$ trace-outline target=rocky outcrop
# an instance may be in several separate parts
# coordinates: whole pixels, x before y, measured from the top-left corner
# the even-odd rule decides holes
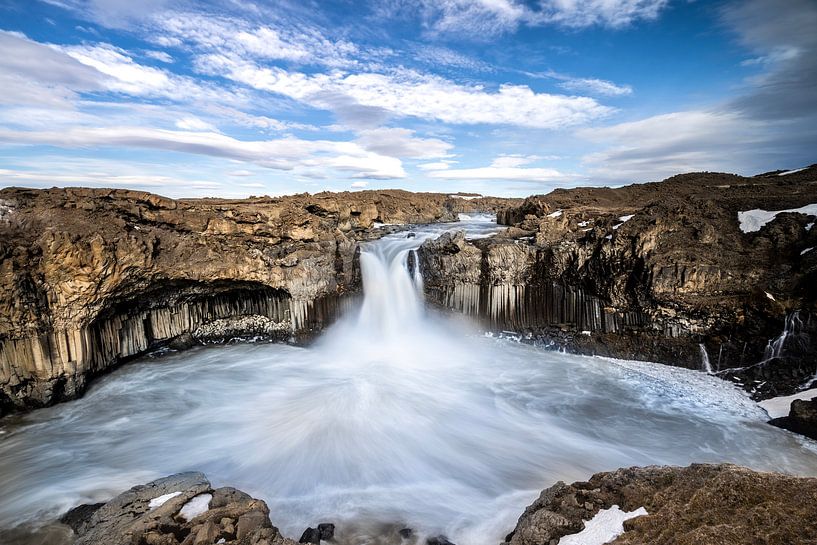
[[[479,317],[489,329],[517,331],[576,352],[661,362],[705,370],[707,359],[712,371],[740,383],[758,398],[791,393],[817,373],[817,320],[811,319],[817,309],[817,243],[814,214],[783,212],[756,231],[743,232],[737,213],[754,209],[769,210],[794,209],[817,203],[817,166],[787,176],[769,175],[750,178],[727,174],[699,173],[676,176],[662,182],[611,188],[576,188],[528,198],[522,205],[499,211],[498,220],[510,227],[494,238],[470,241],[453,235],[425,243],[418,253],[428,299],[442,306]]]
[[[186,346],[194,342],[216,342],[236,337],[262,337],[274,339],[305,339],[335,318],[359,291],[358,242],[379,236],[388,228],[372,229],[377,225],[421,223],[456,220],[456,212],[496,208],[501,199],[458,199],[440,194],[414,194],[402,191],[306,194],[279,198],[172,200],[148,193],[120,190],[67,189],[33,190],[10,188],[0,192],[0,413],[41,406],[78,396],[94,376],[123,361],[163,345]]]
[[[617,545],[684,545],[717,544],[721,545],[794,544],[817,543],[817,527],[812,519],[817,506],[817,479],[758,472],[732,465],[711,465],[695,464],[684,468],[659,466],[623,469],[594,475],[587,482],[559,483],[543,491],[538,499],[526,509],[513,531],[505,540],[511,545],[555,545],[565,536],[579,533],[602,510],[617,508],[625,512],[634,512],[642,508],[648,513],[625,521],[622,534],[610,543]]]
[[[71,527],[76,536],[75,545],[213,545],[217,543],[228,545],[295,545],[295,541],[282,536],[269,520],[269,509],[265,503],[233,488],[226,487],[214,489],[202,473],[181,473],[132,488],[104,504],[82,505],[71,510],[61,518],[61,522]]]
[[[807,436],[813,439],[817,440],[817,397],[807,400],[794,400],[791,404],[790,411],[787,416],[771,419],[769,423],[784,429]]]

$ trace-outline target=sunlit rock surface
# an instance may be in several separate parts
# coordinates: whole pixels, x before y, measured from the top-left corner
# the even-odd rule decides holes
[[[281,338],[308,336],[334,319],[359,289],[358,240],[376,237],[387,228],[371,229],[377,225],[455,221],[458,211],[495,210],[514,201],[505,199],[464,199],[442,194],[414,194],[400,190],[308,195],[277,198],[173,200],[147,193],[123,190],[69,189],[34,190],[9,188],[1,191],[0,238],[0,412],[40,406],[75,397],[83,391],[89,378],[126,359],[166,344],[188,345],[193,340],[213,342],[239,336]]]

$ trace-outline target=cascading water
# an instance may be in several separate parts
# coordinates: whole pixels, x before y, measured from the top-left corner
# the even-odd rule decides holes
[[[84,398],[0,423],[0,529],[19,525],[40,525],[77,504],[103,501],[131,486],[181,470],[203,470],[216,486],[233,485],[267,501],[273,522],[287,535],[298,537],[305,527],[326,521],[337,524],[336,538],[343,544],[402,543],[397,530],[410,526],[422,542],[424,535],[444,534],[459,545],[496,545],[511,528],[525,507],[556,480],[584,480],[593,472],[634,465],[729,461],[760,469],[817,474],[817,455],[788,433],[766,425],[766,413],[730,384],[696,371],[653,364],[573,356],[477,334],[457,321],[424,310],[416,278],[408,269],[409,255],[424,240],[452,226],[419,227],[415,239],[399,233],[368,245],[361,256],[365,294],[363,303],[308,349],[271,343],[205,347],[129,364],[95,382]],[[469,221],[463,227],[483,236],[497,229],[494,223]],[[0,530],[0,543],[10,542]]]
[[[793,336],[799,334],[803,325],[800,319],[799,311],[795,311],[786,315],[783,332],[779,336],[774,339],[770,340],[765,350],[763,361],[767,361],[773,358],[781,357],[787,341]]]
[[[700,343],[699,346],[702,362],[702,370],[709,374],[713,374],[713,369],[711,365],[710,361],[705,345],[702,343]]]

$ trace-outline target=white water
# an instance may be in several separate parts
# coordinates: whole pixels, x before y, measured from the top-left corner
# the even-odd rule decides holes
[[[713,369],[711,365],[709,357],[704,344],[700,342],[699,349],[701,354],[702,362],[702,370],[709,374],[713,374]]]
[[[417,285],[402,264],[421,240],[447,227],[422,228],[414,240],[399,234],[375,243],[362,255],[366,298],[359,312],[345,318],[310,348],[265,344],[199,348],[130,364],[97,381],[84,398],[1,423],[0,446],[0,528],[51,519],[76,504],[105,500],[133,485],[182,470],[203,470],[215,484],[236,486],[269,502],[272,522],[296,539],[306,526],[326,521],[338,524],[337,537],[343,543],[367,543],[384,534],[398,544],[397,530],[408,525],[421,535],[445,533],[457,545],[495,545],[512,527],[526,505],[557,480],[584,480],[593,472],[633,465],[731,461],[757,468],[817,475],[817,456],[807,441],[765,424],[766,413],[730,384],[700,372],[652,364],[566,355],[474,333],[461,323],[426,313],[419,299]],[[486,235],[496,226],[470,221],[466,226]]]
[[[802,328],[802,322],[800,319],[798,310],[787,315],[784,324],[784,328],[781,334],[774,339],[769,340],[764,352],[764,361],[781,356],[787,342],[791,336],[799,334]]]

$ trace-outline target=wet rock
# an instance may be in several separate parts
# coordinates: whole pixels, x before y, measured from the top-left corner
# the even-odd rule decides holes
[[[321,538],[321,533],[317,528],[308,527],[303,533],[299,539],[299,543],[311,543],[317,545],[319,545]]]
[[[102,507],[105,503],[97,503],[95,504],[82,504],[70,510],[60,517],[59,521],[68,526],[77,534],[84,532],[93,514]]]
[[[403,528],[398,531],[398,532],[401,537],[405,539],[406,539],[410,538],[413,534],[413,530],[410,528]]]
[[[434,537],[429,537],[426,541],[426,545],[454,545],[445,535],[439,535]]]
[[[294,541],[284,538],[271,523],[268,517],[269,511],[265,503],[233,488],[213,489],[202,473],[185,473],[174,475],[135,487],[93,510],[90,506],[81,506],[66,513],[61,520],[76,531],[76,545],[211,545],[217,543],[232,545],[294,545]],[[202,497],[209,500],[206,505],[200,505],[195,516],[184,516],[184,508],[200,501]]]
[[[566,535],[578,533],[599,510],[618,506],[622,511],[633,512],[644,506],[648,514],[625,521],[625,532],[614,541],[618,545],[699,545],[705,543],[724,545],[747,545],[761,543],[817,543],[817,529],[812,520],[817,504],[817,479],[792,477],[788,475],[758,472],[728,464],[716,465],[694,464],[686,468],[658,466],[620,469],[616,471],[596,474],[588,482],[559,483],[543,491],[539,498],[525,510],[514,530],[505,540],[512,545],[537,545],[555,543]],[[592,510],[586,509],[588,502],[593,504]]]
[[[406,234],[406,238],[409,239],[414,238],[416,237],[416,233],[412,232],[410,232]]]
[[[808,437],[817,440],[817,397],[810,400],[794,400],[791,405],[790,411],[788,416],[778,418],[770,420],[769,423],[776,426]]]
[[[321,540],[329,540],[333,539],[335,531],[335,525],[332,523],[320,523],[317,527]]]

